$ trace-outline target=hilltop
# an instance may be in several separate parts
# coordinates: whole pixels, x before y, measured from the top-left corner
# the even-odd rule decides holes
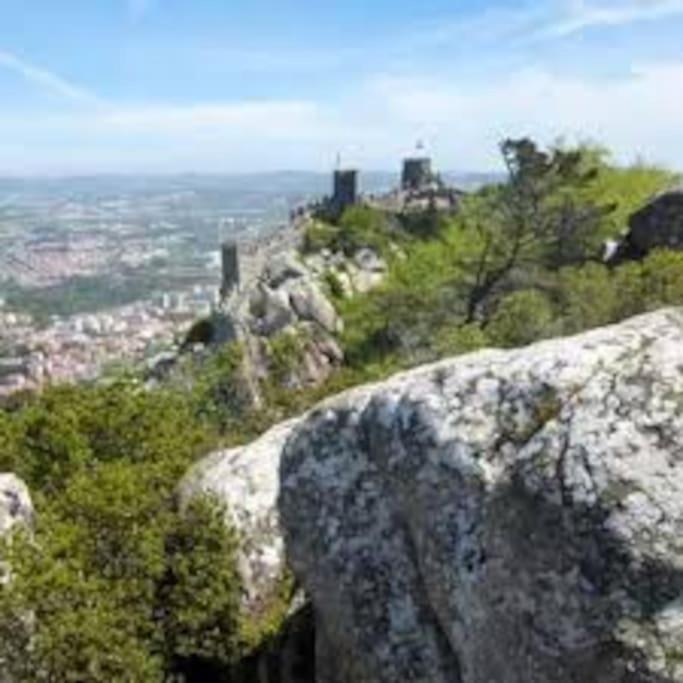
[[[257,547],[259,529],[244,536],[220,499],[203,499],[179,506],[178,483],[206,454],[249,443],[281,421],[304,414],[321,400],[369,381],[382,381],[400,371],[485,348],[514,348],[615,323],[637,314],[683,303],[683,253],[671,239],[681,224],[669,218],[661,226],[666,239],[608,263],[603,256],[605,240],[634,244],[633,214],[657,219],[678,177],[664,169],[645,166],[617,167],[601,150],[583,147],[542,149],[529,140],[510,140],[501,147],[510,173],[503,179],[458,197],[457,210],[441,211],[428,201],[423,211],[396,212],[359,197],[335,217],[311,215],[299,225],[297,239],[275,258],[262,260],[250,285],[222,312],[225,318],[246,326],[248,334],[190,340],[176,370],[154,384],[129,373],[106,385],[52,386],[39,394],[15,395],[0,413],[0,469],[21,477],[32,494],[33,512],[27,512],[23,487],[9,479],[31,531],[22,535],[20,523],[3,552],[13,574],[0,593],[0,658],[14,680],[165,681],[249,680],[290,634],[290,608],[300,597],[287,567],[278,575],[268,594],[254,597],[241,559]],[[523,358],[526,369],[550,347],[559,359],[581,344],[552,342],[505,356],[491,351],[447,363],[447,368],[486,366],[486,358]],[[665,322],[627,323],[625,332],[595,333],[598,340],[615,334],[621,342],[662,329],[675,333],[667,313]],[[556,419],[557,396],[534,392],[541,427]],[[449,398],[448,376],[436,374],[420,400]],[[526,422],[511,432],[511,459],[536,434]],[[310,357],[324,348],[335,360],[324,373],[309,377]],[[437,429],[417,409],[391,421],[392,430],[408,424]],[[334,413],[341,421],[325,443],[331,447],[344,437],[343,406]],[[365,456],[355,444],[333,465],[343,472],[348,460]],[[636,373],[648,354],[638,344],[633,357],[624,356]],[[665,347],[658,346],[657,371],[678,373],[676,363],[667,369]],[[614,418],[614,427],[629,429],[639,411]],[[259,500],[258,479],[238,480]],[[300,549],[294,570],[309,575]],[[292,462],[310,455],[302,440]],[[609,352],[607,374],[621,372]],[[571,387],[562,385],[562,405],[571,400]],[[481,417],[504,420],[504,416],[483,408]],[[348,426],[355,441],[362,441],[351,418]],[[663,434],[655,422],[650,438]],[[443,654],[444,672],[452,655]],[[505,360],[496,372],[509,372]],[[663,457],[671,451],[662,439]]]

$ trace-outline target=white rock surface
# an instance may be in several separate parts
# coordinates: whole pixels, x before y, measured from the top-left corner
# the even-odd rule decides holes
[[[486,351],[408,372],[381,384],[356,390],[323,404],[300,423],[284,427],[277,437],[242,451],[244,461],[267,460],[274,468],[282,445],[280,512],[291,565],[314,604],[318,642],[318,680],[322,683],[658,683],[683,681],[683,312],[668,309],[569,339],[553,340],[515,351]]]
[[[195,497],[209,494],[226,507],[227,522],[238,532],[240,539],[238,566],[245,588],[245,604],[248,609],[257,609],[259,604],[271,596],[285,570],[284,544],[280,530],[277,504],[280,458],[285,440],[299,422],[295,420],[278,425],[248,446],[213,453],[202,460],[185,476],[179,487],[180,505],[185,505]]]
[[[34,510],[29,490],[25,483],[15,475],[10,473],[0,474],[0,536],[4,535],[10,531],[19,524],[29,526],[33,523]]]

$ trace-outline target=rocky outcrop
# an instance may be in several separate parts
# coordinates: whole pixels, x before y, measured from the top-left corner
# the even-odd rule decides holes
[[[317,279],[333,278],[338,284],[341,289],[340,293],[349,298],[359,294],[364,294],[381,285],[386,277],[388,270],[388,264],[377,252],[369,248],[362,248],[355,253],[352,258],[348,258],[342,253],[336,253],[326,249],[316,254],[307,256],[305,260],[306,265]]]
[[[516,351],[485,351],[408,372],[386,382],[347,393],[324,404],[269,443],[271,467],[282,455],[279,507],[290,563],[314,603],[317,638],[317,680],[323,683],[455,683],[683,682],[683,312],[669,309],[574,338],[549,341]],[[263,443],[243,459],[263,457]]]
[[[607,245],[606,260],[612,263],[616,263],[630,259],[641,259],[655,248],[683,249],[683,185],[665,191],[655,196],[637,211],[630,216],[628,229],[621,240]]]
[[[299,358],[293,359],[286,375],[286,386],[293,388],[321,384],[344,358],[335,335],[342,330],[342,321],[324,290],[323,282],[299,257],[295,249],[275,254],[265,263],[252,282],[247,284],[225,304],[225,314],[232,320],[247,351],[247,371],[255,378],[264,379],[272,376],[271,357],[271,343],[278,337],[288,336],[298,339]]]

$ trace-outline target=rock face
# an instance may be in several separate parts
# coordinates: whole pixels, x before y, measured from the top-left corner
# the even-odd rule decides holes
[[[636,248],[645,253],[656,247],[683,248],[683,186],[662,193],[653,198],[647,205],[632,215],[629,221],[629,241]]]
[[[378,253],[369,248],[361,248],[349,259],[341,253],[334,253],[326,250],[306,258],[306,265],[315,276],[320,279],[331,275],[338,283],[345,297],[353,297],[354,295],[366,293],[381,285],[386,277],[388,270],[388,264]]]
[[[226,313],[239,331],[238,337],[246,346],[248,372],[255,378],[264,379],[270,375],[269,344],[276,336],[287,335],[297,337],[301,343],[301,358],[294,362],[286,378],[287,386],[293,388],[321,384],[344,358],[334,335],[342,330],[342,321],[324,291],[319,274],[311,269],[299,258],[295,248],[273,255],[241,290],[225,303]]]
[[[0,536],[4,535],[20,524],[28,526],[32,524],[34,513],[33,506],[28,488],[23,481],[13,474],[0,474]]]
[[[630,259],[641,259],[655,248],[683,249],[683,185],[663,192],[655,196],[646,204],[629,218],[629,228],[621,241],[612,246],[607,247],[606,260],[613,263]]]
[[[314,604],[317,636],[317,680],[321,683],[618,683],[658,683],[683,681],[683,312],[670,309],[569,339],[554,340],[516,351],[486,351],[405,373],[386,382],[350,392],[320,406],[273,446],[283,443],[279,506],[291,566]]]

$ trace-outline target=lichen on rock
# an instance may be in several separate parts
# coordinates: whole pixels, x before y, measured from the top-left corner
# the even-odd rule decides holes
[[[504,683],[683,681],[681,662],[683,578],[683,410],[683,313],[670,309],[569,339],[549,341],[517,351],[486,351],[411,371],[381,384],[349,392],[316,408],[287,438],[281,468],[280,514],[291,564],[314,604],[318,637],[318,680],[324,683],[435,682]]]

